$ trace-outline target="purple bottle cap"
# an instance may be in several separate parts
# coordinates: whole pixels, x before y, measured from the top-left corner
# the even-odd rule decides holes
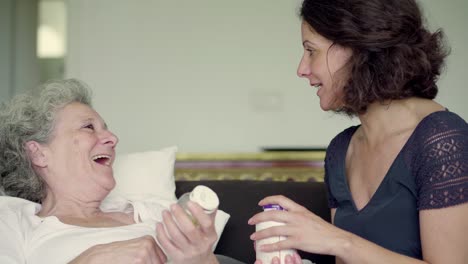
[[[262,206],[264,210],[268,209],[279,210],[286,210],[278,204],[268,204],[263,206]]]

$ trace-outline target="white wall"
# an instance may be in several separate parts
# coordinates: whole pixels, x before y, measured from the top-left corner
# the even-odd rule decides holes
[[[36,53],[37,32],[38,18],[38,0],[14,0],[15,10],[14,23],[15,29],[13,47],[14,56],[13,73],[13,87],[14,93],[21,93],[30,89],[36,86],[40,83],[39,78],[39,71]]]
[[[296,68],[301,55],[300,22],[297,13],[298,1],[270,0],[179,0],[175,1],[149,0],[82,0],[68,2],[68,55],[66,67],[68,77],[77,77],[87,82],[93,88],[95,108],[103,115],[110,127],[121,139],[119,151],[126,152],[176,145],[184,152],[256,151],[263,146],[326,146],[335,134],[355,122],[320,110],[315,92],[305,81],[296,77]],[[468,41],[461,27],[468,22],[461,10],[467,10],[464,0],[446,2],[442,5],[436,0],[423,0],[431,13],[431,22],[447,28],[447,32],[453,45],[453,54],[449,63],[449,72],[441,82],[440,101],[468,120],[468,111],[462,102],[468,93],[460,81],[467,73],[462,64],[468,59],[465,49]]]
[[[439,28],[443,28],[447,37],[448,43],[451,48],[451,53],[447,61],[447,67],[438,84],[440,88],[439,94],[437,100],[451,110],[461,115],[464,119],[468,121],[468,91],[466,81],[468,74],[468,31],[465,29],[468,24],[468,17],[466,13],[468,10],[468,0],[452,0],[448,1],[428,0],[421,0],[424,5],[424,10],[427,15],[428,23],[434,29]]]
[[[11,84],[12,80],[12,58],[11,54],[12,46],[12,30],[13,18],[12,20],[13,5],[11,1],[0,1],[0,35],[2,40],[0,42],[0,102],[7,101],[11,96],[12,92],[12,88]]]
[[[23,92],[39,84],[39,72],[36,55],[37,6],[37,0],[2,0],[0,3],[0,102],[5,101],[15,94]]]

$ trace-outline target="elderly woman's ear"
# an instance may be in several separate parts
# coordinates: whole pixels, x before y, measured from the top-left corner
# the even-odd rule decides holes
[[[40,143],[39,143],[35,141],[27,141],[25,145],[27,154],[31,162],[34,166],[44,168],[47,164],[46,160],[46,156],[43,151],[43,148]]]

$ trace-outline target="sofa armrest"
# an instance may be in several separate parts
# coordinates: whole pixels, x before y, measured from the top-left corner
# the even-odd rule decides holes
[[[255,227],[247,224],[248,219],[262,210],[257,203],[263,198],[270,195],[282,194],[302,205],[326,220],[330,222],[330,211],[327,206],[326,193],[326,189],[323,182],[288,182],[266,181],[213,180],[203,180],[201,181],[176,181],[176,193],[177,197],[184,193],[192,190],[195,186],[200,184],[205,185],[211,188],[218,194],[220,201],[220,209],[230,214],[231,216],[218,243],[215,253],[232,257],[246,263],[254,263],[255,259],[255,253],[252,242],[249,237],[255,231]],[[334,257],[299,252],[302,257],[310,260],[315,263],[334,263]]]

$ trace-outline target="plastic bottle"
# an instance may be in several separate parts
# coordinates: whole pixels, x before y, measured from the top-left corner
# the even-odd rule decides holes
[[[280,264],[284,264],[286,255],[293,255],[296,251],[293,249],[276,251],[272,252],[265,252],[260,250],[260,246],[266,244],[270,244],[278,242],[287,238],[283,236],[272,236],[274,237],[269,237],[261,240],[257,240],[255,244],[256,248],[256,259],[261,261],[265,264],[271,262],[274,257],[278,257],[280,260]],[[261,222],[256,225],[256,231],[260,231],[260,230],[275,226],[284,225],[284,223],[273,221],[268,221],[264,222]],[[277,210],[286,210],[277,204],[269,204],[262,207],[264,211]]]
[[[205,213],[210,214],[214,212],[218,208],[219,204],[219,199],[217,195],[213,190],[206,186],[202,185],[197,185],[191,192],[185,193],[178,199],[177,203],[185,210],[187,214],[192,220],[194,224],[198,225],[198,221],[192,216],[187,206],[187,202],[190,201],[194,202],[201,206],[205,212]]]

